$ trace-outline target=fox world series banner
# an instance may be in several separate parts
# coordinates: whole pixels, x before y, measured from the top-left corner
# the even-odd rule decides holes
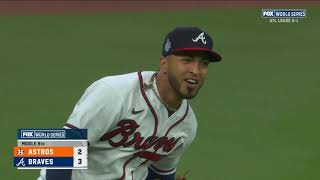
[[[88,144],[87,135],[87,129],[18,129],[17,140],[17,146],[13,149],[14,158],[13,162],[15,167],[19,169],[40,169],[44,168],[51,169],[87,169],[87,148]]]

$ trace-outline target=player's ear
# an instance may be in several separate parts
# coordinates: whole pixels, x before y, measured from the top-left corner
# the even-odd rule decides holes
[[[167,72],[167,68],[168,64],[166,57],[161,56],[160,59],[160,70],[165,73]]]

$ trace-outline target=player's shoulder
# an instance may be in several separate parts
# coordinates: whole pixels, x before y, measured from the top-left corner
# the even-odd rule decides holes
[[[140,80],[143,80],[147,78],[153,74],[155,72],[151,71],[144,71],[142,72],[135,72],[124,74],[108,76],[106,76],[96,81],[95,83],[105,84],[117,90],[129,89],[134,88],[138,85],[140,84],[139,81],[139,74],[141,74],[142,79]]]
[[[142,72],[135,72],[124,74],[108,76],[103,77],[97,80],[90,85],[86,90],[86,92],[94,92],[97,94],[109,94],[109,97],[113,95],[119,97],[123,97],[120,99],[126,99],[125,97],[131,96],[135,94],[140,92],[140,85],[147,81],[151,77],[154,72],[152,71],[144,71]]]
[[[102,77],[102,78],[97,80],[96,82],[100,83],[107,84],[110,86],[116,87],[117,86],[126,86],[130,85],[130,81],[131,83],[135,81],[137,76],[137,72],[131,72],[131,73],[115,75],[113,75]]]

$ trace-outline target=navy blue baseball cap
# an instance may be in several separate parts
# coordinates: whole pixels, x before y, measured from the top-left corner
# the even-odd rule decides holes
[[[219,54],[214,51],[213,50],[213,41],[209,34],[199,28],[195,27],[177,27],[166,35],[163,45],[162,55],[165,57],[180,51],[204,51],[208,52],[210,56],[212,61],[215,62],[220,61],[222,58]]]

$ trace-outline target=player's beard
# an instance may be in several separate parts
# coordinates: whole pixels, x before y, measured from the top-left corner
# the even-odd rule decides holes
[[[182,99],[191,99],[195,97],[198,93],[202,86],[203,82],[204,81],[200,81],[198,86],[199,87],[195,88],[182,87],[184,82],[184,80],[179,81],[177,77],[173,74],[169,72],[168,73],[168,78],[170,85],[175,92],[178,97]],[[184,91],[186,92],[183,92]]]

